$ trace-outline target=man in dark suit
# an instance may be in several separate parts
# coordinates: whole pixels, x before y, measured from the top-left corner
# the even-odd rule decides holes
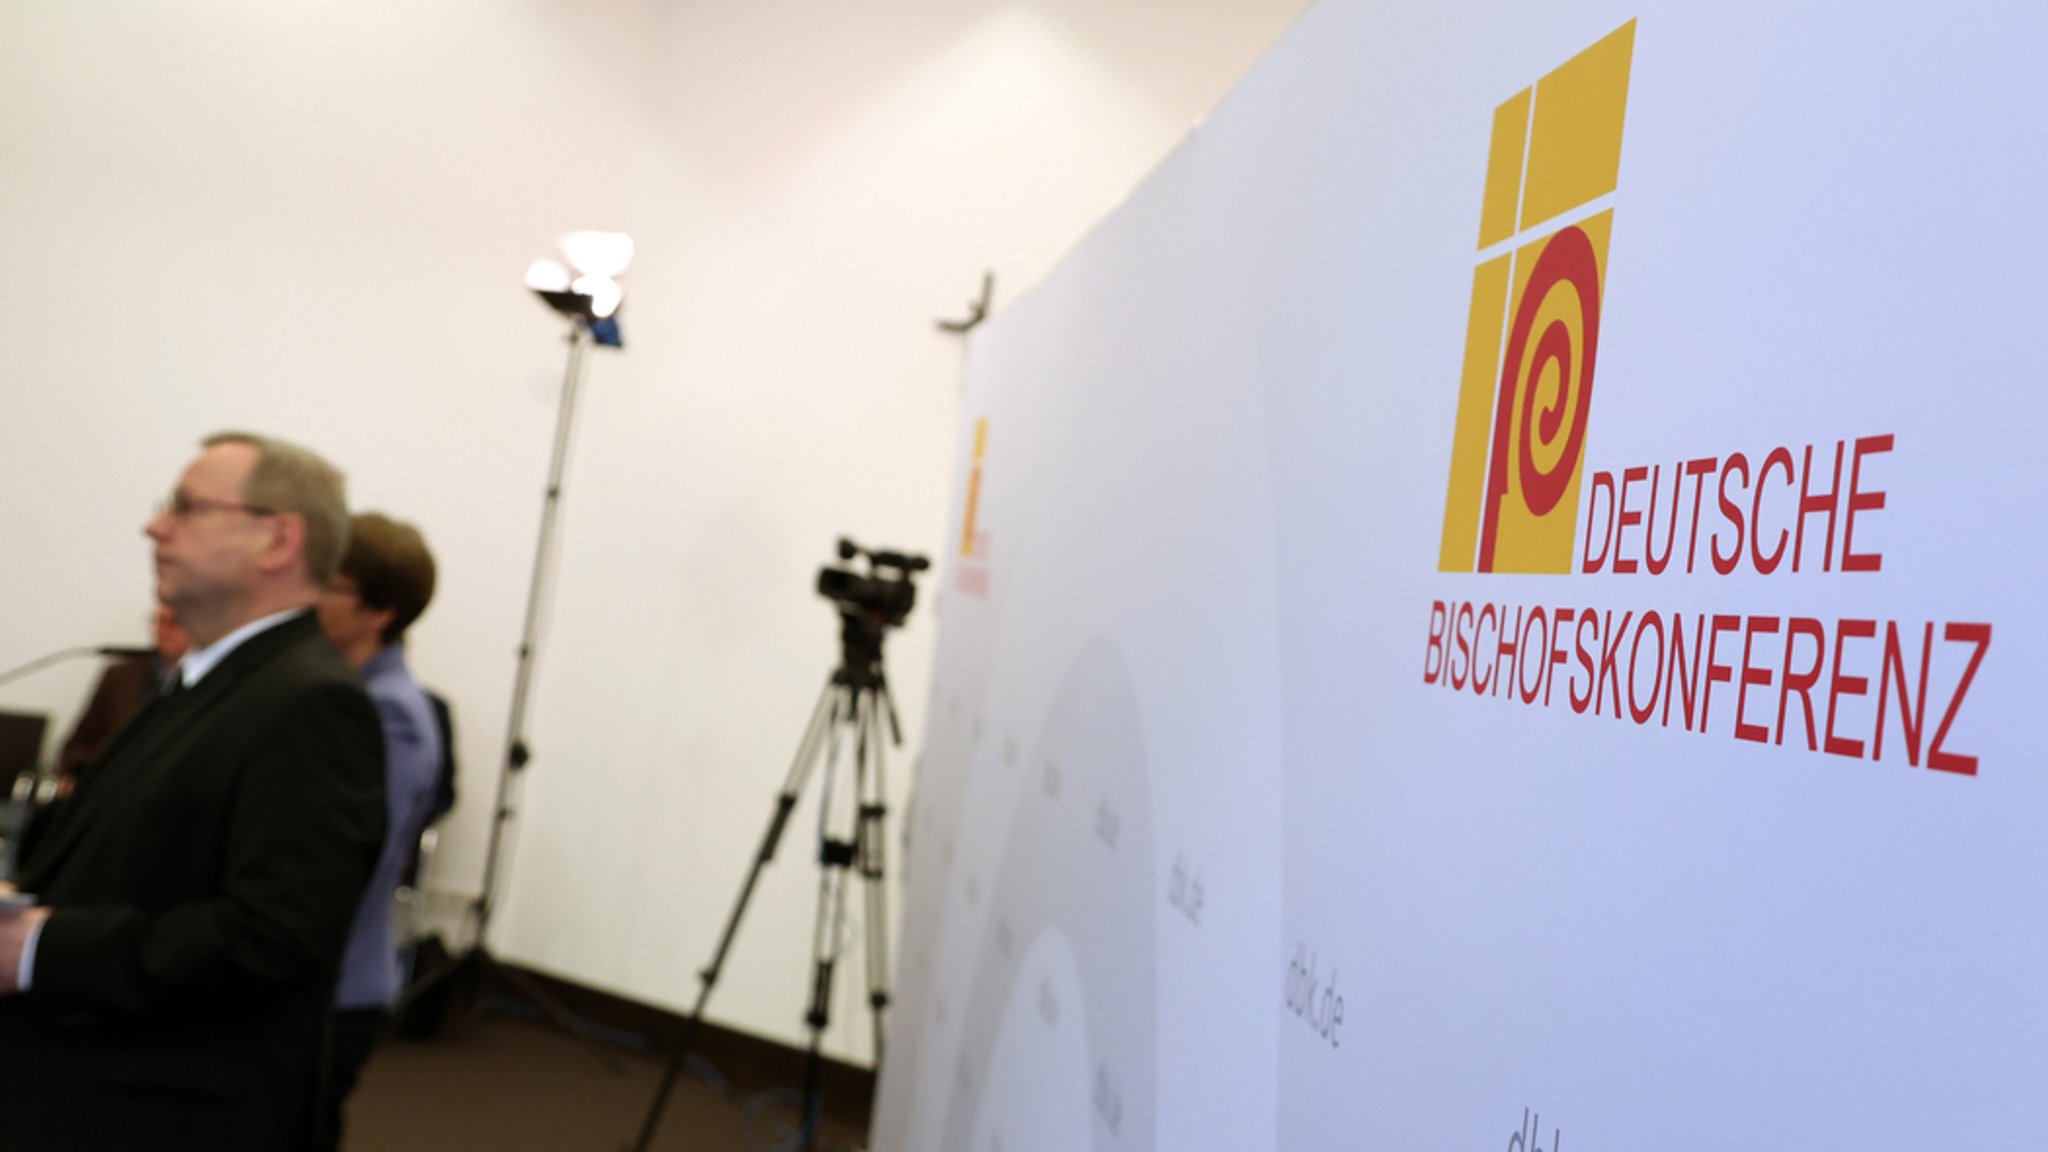
[[[19,886],[39,899],[29,911],[0,909],[0,1144],[11,1149],[300,1150],[312,1140],[329,1008],[342,947],[383,838],[383,743],[375,709],[310,612],[346,544],[347,515],[340,474],[312,453],[276,440],[231,432],[210,438],[145,530],[154,542],[158,598],[176,612],[193,639],[175,684],[118,737],[19,872]]]

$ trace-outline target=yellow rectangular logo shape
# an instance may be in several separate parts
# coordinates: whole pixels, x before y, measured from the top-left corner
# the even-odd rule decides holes
[[[1494,119],[1463,365],[1439,558],[1442,571],[1569,573],[1612,219],[1611,207],[1559,228],[1539,228],[1612,192],[1617,187],[1621,138],[1635,26],[1632,20],[1498,107]],[[1488,255],[1488,250],[1520,237],[1507,253]]]
[[[1529,148],[1520,227],[1525,231],[1616,189],[1635,24],[1632,20],[1543,78],[1537,85],[1534,115],[1529,130]]]
[[[959,555],[971,558],[975,553],[977,526],[983,467],[987,445],[988,419],[984,417],[977,420],[973,444],[971,469],[966,496]]]

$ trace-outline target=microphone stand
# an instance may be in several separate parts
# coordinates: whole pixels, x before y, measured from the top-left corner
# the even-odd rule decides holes
[[[5,796],[0,796],[0,804],[12,809],[0,817],[0,877],[11,876],[15,862],[12,856],[19,846],[14,841],[39,806],[49,800],[55,784],[55,776],[45,776],[38,765],[17,775]],[[87,656],[134,658],[155,655],[157,649],[115,645],[87,645],[61,649],[0,672],[0,687],[9,684],[61,663]]]
[[[69,648],[50,653],[0,673],[0,687],[59,663],[85,656],[120,656],[124,657],[154,655],[156,649],[111,645],[88,645]]]

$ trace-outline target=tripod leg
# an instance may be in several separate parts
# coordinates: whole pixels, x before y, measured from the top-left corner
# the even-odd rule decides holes
[[[842,808],[835,804],[838,739],[827,762],[820,819],[820,862],[819,902],[814,922],[812,996],[806,1019],[810,1032],[805,1075],[803,1149],[808,1152],[816,1147],[822,1122],[822,1036],[829,1024],[837,957],[846,934],[848,886],[852,883],[852,869],[859,858],[862,827],[864,763],[868,753],[872,712],[866,689],[856,681],[849,681],[841,718],[852,732],[855,773],[850,796]],[[844,815],[845,836],[834,837],[834,819]]]
[[[869,1004],[874,1016],[872,1034],[874,1062],[879,1071],[885,1048],[885,1016],[889,1001],[889,924],[887,910],[884,859],[886,844],[885,823],[887,808],[885,749],[880,738],[879,714],[886,702],[886,689],[880,699],[870,701],[867,714],[870,738],[865,744],[872,754],[872,772],[864,759],[860,772],[861,782],[860,825],[857,837],[860,869],[866,901],[865,965],[869,988]]]
[[[809,1034],[803,1103],[804,1125],[801,1147],[807,1152],[815,1148],[822,1117],[822,1036],[829,1023],[837,954],[845,925],[845,906],[849,869],[856,848],[851,840],[834,840],[828,834],[821,837],[819,902],[814,927],[811,1001],[806,1016]]]
[[[822,1037],[830,1019],[830,1008],[836,964],[836,938],[844,918],[844,868],[827,866],[821,881],[817,924],[815,933],[811,1000],[806,1016],[809,1034],[803,1095],[803,1127],[800,1147],[806,1152],[815,1149],[822,1118]]]
[[[700,991],[682,1036],[652,1099],[636,1142],[628,1147],[634,1152],[645,1152],[649,1148],[674,1085],[683,1069],[701,1028],[703,1014],[763,869],[773,858],[802,789],[824,746],[826,737],[846,704],[840,697],[836,672],[821,692],[749,872],[740,889],[710,963],[700,973]]]

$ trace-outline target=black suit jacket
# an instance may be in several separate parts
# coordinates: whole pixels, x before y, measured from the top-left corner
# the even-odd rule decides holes
[[[106,752],[114,739],[159,694],[160,658],[154,653],[116,657],[105,666],[85,710],[58,753],[56,772],[75,786],[78,777]],[[32,808],[18,838],[17,858],[24,860],[34,854],[36,844],[57,819],[69,797],[63,796]]]
[[[105,665],[90,700],[60,750],[56,765],[59,776],[73,777],[102,757],[116,736],[159,694],[160,658],[155,652],[114,657]]]
[[[0,999],[0,1128],[9,1149],[195,1149],[276,1152],[308,1145],[334,980],[348,932],[381,844],[385,817],[383,748],[377,715],[364,690],[306,613],[250,638],[192,688],[154,702],[122,733],[21,868],[17,883],[54,910],[39,936],[29,993]]]

